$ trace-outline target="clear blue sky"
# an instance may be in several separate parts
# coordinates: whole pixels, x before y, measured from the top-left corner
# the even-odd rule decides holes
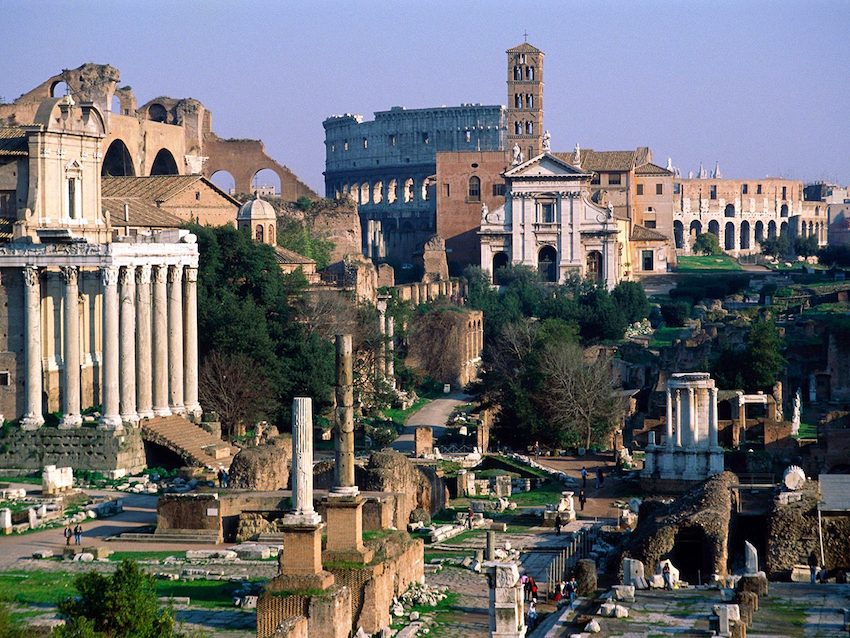
[[[571,150],[577,141],[584,148],[612,150],[651,146],[656,163],[664,165],[668,156],[687,174],[703,161],[710,170],[719,159],[724,177],[755,178],[771,175],[804,180],[850,181],[850,4],[846,0],[789,2],[707,1],[473,1],[223,2],[212,0],[74,1],[4,0],[0,14],[0,32],[6,53],[0,60],[0,94],[9,102],[64,68],[74,68],[85,62],[109,63],[121,71],[121,84],[132,85],[140,105],[159,95],[197,98],[213,112],[213,128],[220,136],[263,138],[269,153],[322,194],[324,154],[322,119],[345,111],[365,115],[397,105],[413,108],[476,102],[506,104],[506,49],[520,43],[527,29],[529,42],[545,52],[545,127],[551,131],[554,150]]]

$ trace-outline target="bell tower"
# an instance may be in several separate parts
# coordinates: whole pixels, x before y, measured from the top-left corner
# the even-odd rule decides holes
[[[516,143],[520,148],[524,161],[542,152],[544,128],[543,123],[543,63],[544,53],[525,41],[520,45],[507,50],[507,80],[508,98],[507,121],[507,149],[510,153]]]

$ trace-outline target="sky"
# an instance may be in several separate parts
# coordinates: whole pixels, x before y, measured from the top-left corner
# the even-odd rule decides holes
[[[374,112],[397,106],[419,108],[466,103],[507,104],[505,50],[527,40],[544,52],[544,119],[555,152],[583,148],[619,150],[650,146],[655,163],[665,165],[669,156],[685,177],[703,162],[710,171],[718,161],[724,178],[750,179],[768,176],[850,184],[850,5],[846,0],[766,1],[581,0],[491,1],[476,0],[314,1],[132,0],[91,1],[2,0],[0,31],[6,54],[0,58],[0,96],[9,102],[61,71],[89,62],[111,64],[121,72],[121,85],[131,85],[140,105],[160,95],[198,98],[212,113],[213,130],[221,137],[262,138],[268,153],[319,193],[323,193],[324,145],[323,119],[333,114],[358,113],[371,120]]]

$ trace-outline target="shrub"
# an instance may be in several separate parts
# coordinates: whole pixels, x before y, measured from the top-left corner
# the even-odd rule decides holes
[[[691,304],[683,299],[667,303],[661,305],[661,314],[667,326],[674,327],[679,327],[684,325],[685,320],[690,317],[691,309]]]

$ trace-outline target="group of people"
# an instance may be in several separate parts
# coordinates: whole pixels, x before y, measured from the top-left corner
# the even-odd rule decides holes
[[[80,524],[76,524],[78,525],[72,530],[69,524],[64,531],[64,536],[66,540],[66,546],[70,546],[72,536],[75,540],[75,545],[80,546],[82,543],[82,538],[83,530]]]
[[[524,593],[524,599],[528,604],[528,608],[526,614],[526,623],[530,632],[533,629],[538,619],[538,613],[536,607],[538,599],[538,586],[532,577],[526,574],[522,574],[520,581],[523,585]],[[554,597],[555,603],[559,606],[562,604],[569,604],[570,608],[574,608],[576,599],[578,592],[578,584],[574,577],[568,580],[562,580],[557,586]]]
[[[560,604],[560,601],[568,598],[571,610],[574,606],[578,590],[578,584],[574,577],[569,580],[564,580],[559,583],[555,595],[555,602]]]
[[[604,471],[602,466],[598,466],[595,471],[596,484],[595,486],[597,489],[602,487],[604,483]],[[581,471],[582,485],[583,488],[587,488],[587,479],[589,474],[586,467],[582,467]]]

